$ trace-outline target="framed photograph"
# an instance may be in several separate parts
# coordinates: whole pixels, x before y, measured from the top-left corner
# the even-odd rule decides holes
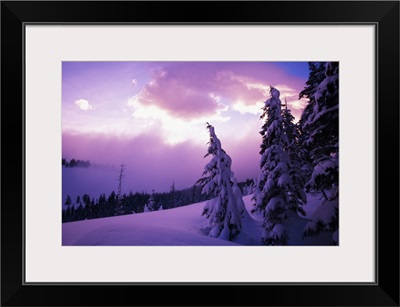
[[[154,2],[114,2],[2,1],[1,6],[2,177],[1,202],[1,304],[5,306],[166,306],[173,305],[198,306],[399,306],[399,8],[399,1],[362,1]],[[169,295],[147,295],[160,289]]]

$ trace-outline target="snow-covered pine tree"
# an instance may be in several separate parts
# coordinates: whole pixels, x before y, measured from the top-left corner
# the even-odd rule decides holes
[[[248,215],[247,209],[246,211],[245,205],[243,199],[243,194],[239,186],[238,185],[237,180],[234,178],[232,178],[233,184],[232,188],[233,194],[236,196],[237,204],[238,211],[243,219],[244,218]]]
[[[309,77],[307,81],[306,80],[306,85],[299,95],[299,99],[304,98],[309,99],[309,102],[300,118],[308,117],[314,105],[314,94],[318,89],[318,85],[324,80],[325,76],[325,62],[309,62]],[[311,107],[310,111],[308,109]]]
[[[308,102],[305,107],[300,117],[298,124],[300,135],[299,141],[301,149],[299,153],[301,155],[303,164],[302,169],[302,173],[304,178],[306,182],[310,179],[313,171],[312,159],[309,154],[310,146],[306,143],[312,133],[310,127],[306,127],[305,125],[315,106],[315,102],[314,95],[318,88],[318,85],[324,80],[325,76],[325,62],[309,62],[309,77],[306,83],[305,88],[301,91],[299,95],[299,99],[304,98],[308,99]]]
[[[288,230],[285,225],[290,214],[289,209],[291,204],[289,194],[294,190],[290,173],[290,158],[289,153],[285,150],[289,144],[287,136],[284,132],[283,120],[282,116],[280,94],[279,90],[271,86],[270,91],[271,96],[265,103],[261,117],[266,119],[260,133],[262,136],[260,169],[261,167],[261,172],[258,178],[256,189],[252,199],[255,200],[253,212],[258,211],[263,213],[264,219],[263,225],[264,229],[262,236],[262,243],[266,245],[286,245],[289,237]]]
[[[155,190],[153,189],[150,195],[148,202],[145,207],[145,210],[147,206],[147,211],[144,212],[148,212],[156,210],[155,209],[155,202],[154,198]]]
[[[290,158],[289,173],[291,178],[292,184],[288,186],[289,204],[289,208],[305,216],[306,214],[302,206],[304,206],[307,202],[307,197],[304,191],[305,179],[302,172],[303,160],[302,150],[299,141],[299,128],[294,122],[294,117],[287,105],[286,96],[285,98],[285,106],[282,111],[282,118],[283,130],[287,138],[287,143],[284,147],[284,151],[288,152]]]
[[[304,137],[303,146],[308,150],[312,165],[312,172],[309,180],[306,184],[307,191],[321,193],[325,200],[312,216],[312,221],[307,224],[304,231],[304,235],[309,236],[316,236],[325,231],[329,231],[333,233],[332,240],[336,245],[338,241],[338,180],[339,176],[338,172],[339,166],[339,104],[338,97],[339,85],[338,81],[339,67],[338,62],[327,62],[323,64],[324,72],[324,78],[317,85],[312,87],[309,93],[310,104],[313,108],[309,107],[307,113],[302,115],[302,131],[304,131]],[[321,79],[314,76],[309,79],[314,80]]]
[[[253,179],[247,179],[245,183],[242,188],[242,192],[243,196],[245,196],[253,194],[255,190],[257,182]]]
[[[304,143],[309,149],[309,153],[313,163],[313,172],[309,181],[306,185],[308,189],[322,192],[326,200],[333,197],[337,197],[338,173],[339,134],[338,124],[339,126],[338,75],[339,71],[338,62],[327,62],[325,65],[325,77],[319,85],[313,96],[314,106],[312,111],[307,118],[303,125],[303,130],[311,131]],[[333,194],[328,197],[325,192],[332,189]]]
[[[205,157],[212,155],[212,160],[204,167],[203,177],[198,180],[202,188],[202,192],[213,196],[213,198],[207,202],[203,210],[202,215],[206,215],[210,222],[211,229],[209,233],[209,236],[227,240],[231,240],[242,230],[241,215],[241,208],[239,208],[238,199],[233,190],[234,180],[234,175],[231,169],[232,160],[222,148],[221,143],[216,134],[213,126],[207,123],[207,127],[210,135],[210,139],[208,151]]]

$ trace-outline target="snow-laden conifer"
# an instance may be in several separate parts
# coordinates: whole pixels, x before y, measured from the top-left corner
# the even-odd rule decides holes
[[[338,195],[327,195],[326,191],[336,193],[338,181],[338,164],[339,142],[339,132],[338,127],[339,121],[338,82],[338,71],[339,67],[337,62],[328,62],[324,64],[325,70],[325,78],[319,83],[311,97],[310,103],[313,107],[311,112],[303,119],[302,126],[302,130],[306,131],[303,146],[308,149],[312,163],[313,169],[310,180],[306,184],[307,190],[321,192],[327,201],[331,197],[335,197]]]
[[[310,148],[308,140],[313,132],[311,127],[304,124],[308,121],[308,118],[313,112],[316,103],[315,102],[314,95],[318,89],[319,84],[324,80],[325,76],[325,62],[309,62],[309,77],[304,88],[299,95],[299,99],[306,98],[308,101],[300,117],[298,124],[299,132],[300,132],[299,141],[301,148],[300,154],[301,154],[303,163],[302,168],[302,173],[304,178],[306,182],[310,179],[313,171],[313,161],[311,156],[309,152],[311,148]]]
[[[144,212],[148,212],[153,211],[156,209],[155,206],[155,202],[154,198],[155,190],[153,189],[151,194],[150,195],[148,202],[145,206],[144,211]]]
[[[307,197],[304,191],[305,179],[302,170],[304,153],[300,145],[299,138],[299,130],[298,125],[294,123],[294,117],[291,113],[291,110],[287,106],[286,97],[285,99],[285,106],[282,111],[283,130],[287,138],[287,142],[283,149],[289,154],[290,161],[289,164],[289,172],[292,183],[288,186],[289,198],[289,207],[294,211],[299,213],[304,216],[306,215],[303,207],[307,202]]]
[[[255,201],[253,212],[262,212],[264,217],[262,240],[263,244],[268,245],[286,245],[289,237],[289,231],[285,226],[290,215],[291,203],[291,196],[294,190],[293,184],[290,172],[290,167],[291,163],[290,156],[287,150],[289,146],[289,140],[285,133],[281,107],[280,93],[278,89],[271,87],[270,92],[271,97],[265,102],[261,118],[265,120],[264,124],[260,132],[262,136],[260,168],[261,172],[258,178],[256,189],[253,198]]]
[[[312,166],[310,177],[305,186],[307,191],[314,193],[322,193],[324,200],[321,205],[314,213],[312,217],[312,221],[306,225],[304,235],[311,236],[316,236],[322,232],[329,231],[333,233],[332,241],[337,245],[338,215],[338,198],[339,192],[338,188],[339,168],[339,85],[338,80],[339,70],[339,66],[338,62],[328,62],[319,64],[321,68],[311,71],[308,83],[309,90],[308,93],[309,102],[302,116],[303,146],[308,152]],[[321,77],[321,71],[323,67],[323,77]]]
[[[227,240],[231,240],[241,231],[242,227],[241,219],[243,210],[245,210],[241,196],[238,191],[234,192],[234,175],[231,169],[232,161],[230,157],[222,148],[221,143],[216,134],[213,126],[207,123],[207,127],[210,135],[210,139],[208,151],[205,157],[212,155],[211,161],[205,166],[202,178],[197,181],[202,185],[202,193],[210,194],[214,197],[207,202],[201,215],[205,215],[210,221],[210,228],[209,236]]]

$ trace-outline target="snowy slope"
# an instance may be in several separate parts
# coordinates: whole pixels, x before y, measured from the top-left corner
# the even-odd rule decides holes
[[[113,245],[143,246],[147,245],[160,246],[183,245],[194,246],[217,245],[259,245],[262,231],[262,215],[246,216],[243,222],[243,229],[233,242],[208,237],[209,227],[208,220],[201,214],[205,203],[203,202],[182,207],[166,210],[89,220],[66,223],[62,223],[62,245],[98,245],[109,246]],[[301,240],[302,231],[308,219],[297,217],[291,226],[293,230],[289,244],[294,245],[304,245],[329,244],[326,238],[316,240],[312,238]],[[243,197],[248,212],[251,208],[251,195]]]
[[[208,221],[205,217],[201,215],[205,203],[203,202],[187,206],[166,210],[97,219],[66,223],[63,224],[63,245],[193,245],[217,245],[256,244],[254,241],[254,231],[257,227],[257,233],[261,233],[261,226],[252,219],[246,219],[243,223],[250,233],[242,232],[237,238],[237,242],[231,242],[208,237],[209,226]]]

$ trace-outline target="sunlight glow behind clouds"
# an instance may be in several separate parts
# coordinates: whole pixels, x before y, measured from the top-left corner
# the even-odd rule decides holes
[[[89,62],[84,64],[68,63],[63,65],[63,154],[70,158],[86,159],[98,163],[118,163],[125,162],[138,168],[148,168],[156,159],[166,172],[178,173],[178,169],[192,169],[191,181],[200,174],[206,162],[203,158],[208,146],[209,136],[205,123],[208,122],[214,126],[224,148],[233,159],[234,172],[241,176],[254,176],[259,166],[259,145],[261,141],[259,130],[263,123],[260,117],[264,101],[268,99],[270,85],[277,87],[281,92],[282,102],[285,95],[294,116],[298,119],[305,104],[304,100],[298,101],[298,94],[303,88],[309,70],[304,69],[304,77],[300,78],[285,72],[285,63],[227,62],[135,62],[117,63]],[[151,181],[156,180],[157,176],[154,170]]]
[[[220,104],[221,106],[216,113],[208,116],[203,116],[196,118],[183,119],[175,117],[167,111],[156,105],[145,105],[140,99],[140,94],[139,94],[128,100],[127,106],[131,108],[132,113],[131,114],[135,122],[135,126],[140,128],[136,131],[138,134],[148,132],[150,133],[161,134],[165,143],[170,145],[174,145],[188,141],[197,144],[203,145],[207,140],[207,135],[204,128],[206,121],[217,122],[226,122],[230,120],[230,116],[223,116],[222,113],[228,110],[227,106]]]
[[[302,111],[307,103],[307,100],[303,98],[304,99],[298,100],[297,100],[290,102],[288,100],[288,104],[289,108]]]

